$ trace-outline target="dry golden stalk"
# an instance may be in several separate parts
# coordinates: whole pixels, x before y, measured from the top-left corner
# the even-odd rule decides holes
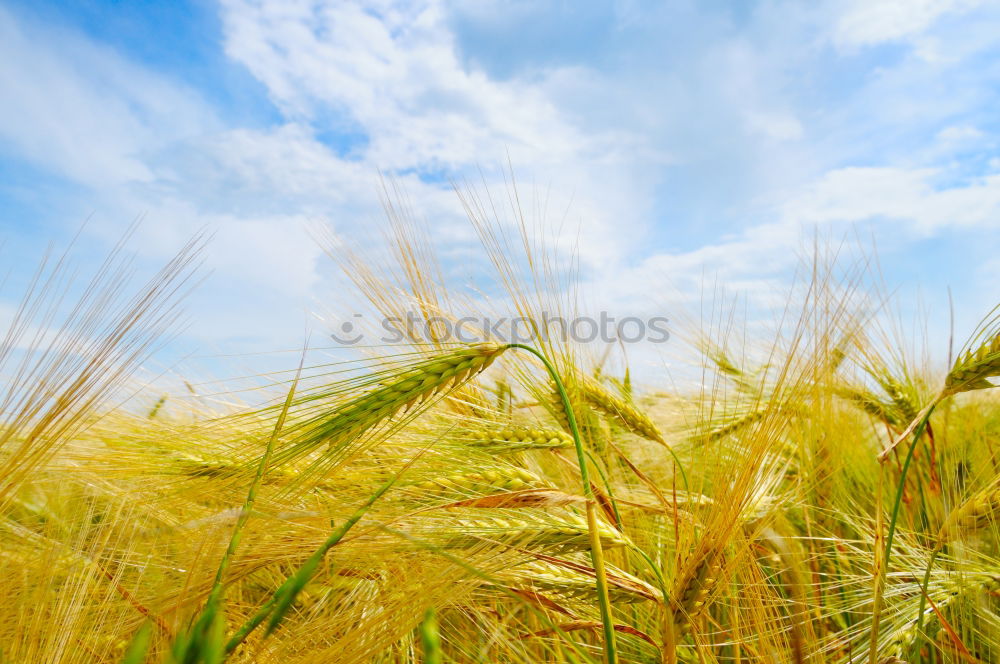
[[[665,444],[662,434],[651,419],[631,403],[615,395],[598,382],[591,380],[582,380],[580,386],[580,394],[586,402],[595,408],[614,418],[627,430],[646,439]]]

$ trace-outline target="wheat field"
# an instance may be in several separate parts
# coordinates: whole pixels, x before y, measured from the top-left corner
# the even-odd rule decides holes
[[[374,662],[650,662],[868,662],[1000,662],[1000,403],[992,385],[1000,372],[1000,317],[990,312],[953,359],[934,347],[923,360],[883,319],[892,299],[869,287],[868,263],[840,267],[819,251],[772,326],[752,325],[721,309],[674,335],[691,368],[684,381],[653,365],[636,372],[623,348],[597,348],[552,337],[521,345],[487,337],[470,344],[415,336],[394,345],[362,347],[349,359],[305,353],[249,396],[219,383],[170,392],[136,385],[133,374],[170,328],[187,289],[197,280],[198,237],[149,283],[130,292],[119,277],[121,255],[113,255],[69,310],[54,304],[71,275],[57,262],[42,266],[0,345],[0,598],[0,662]],[[322,239],[358,297],[386,318],[413,310],[455,321],[468,316],[519,316],[541,326],[543,311],[572,316],[580,296],[566,270],[526,224],[504,225],[467,201],[494,294],[442,287],[432,237],[421,226],[395,216],[385,261]]]

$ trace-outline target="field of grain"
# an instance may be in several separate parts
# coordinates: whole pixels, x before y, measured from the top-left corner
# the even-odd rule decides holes
[[[1000,403],[991,388],[1000,372],[1000,332],[995,311],[975,330],[957,330],[956,353],[932,347],[923,360],[883,322],[891,300],[867,289],[863,266],[842,273],[816,255],[811,278],[792,294],[769,335],[724,311],[675,334],[675,342],[698,369],[681,382],[651,366],[634,372],[626,353],[541,337],[531,344],[414,337],[396,345],[357,348],[353,359],[299,363],[296,357],[251,397],[219,385],[190,385],[177,393],[135,388],[130,376],[166,330],[194,273],[197,240],[148,285],[133,292],[121,285],[114,256],[74,308],[54,305],[70,275],[43,268],[0,345],[0,598],[0,662],[428,662],[774,662],[1000,662]],[[573,315],[573,285],[527,229],[476,221],[498,297],[440,287],[432,243],[412,224],[396,219],[387,263],[335,246],[330,254],[374,310],[387,317],[413,310],[451,320],[490,314],[541,320],[542,311]]]

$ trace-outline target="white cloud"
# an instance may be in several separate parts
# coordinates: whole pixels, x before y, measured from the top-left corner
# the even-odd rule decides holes
[[[748,128],[752,131],[774,140],[783,141],[802,139],[804,132],[803,127],[797,118],[789,112],[749,112],[746,118]]]
[[[805,225],[844,227],[871,219],[899,231],[899,241],[961,227],[994,228],[1000,216],[1000,175],[940,187],[949,146],[981,139],[982,120],[962,114],[983,101],[981,79],[927,78],[926,64],[915,59],[858,74],[856,87],[823,89],[818,102],[814,74],[841,64],[818,59],[816,44],[830,39],[817,17],[832,13],[777,3],[748,13],[746,24],[690,10],[691,43],[666,48],[657,29],[644,36],[642,19],[630,25],[637,42],[616,46],[614,67],[584,64],[525,67],[500,80],[467,63],[441,2],[223,0],[222,13],[225,52],[260,80],[283,117],[270,128],[229,126],[192,91],[81,37],[25,23],[0,10],[0,84],[11,101],[0,107],[0,140],[36,163],[91,187],[100,218],[148,216],[140,235],[146,255],[161,258],[203,225],[217,232],[207,260],[227,292],[213,292],[207,319],[198,321],[200,335],[222,337],[257,320],[273,339],[298,333],[300,309],[323,289],[323,258],[305,229],[322,222],[349,238],[382,219],[376,192],[378,168],[396,175],[451,257],[450,275],[467,276],[470,235],[460,205],[447,185],[427,176],[441,173],[478,180],[478,163],[504,217],[508,201],[502,175],[487,166],[511,159],[529,224],[547,214],[547,230],[564,230],[563,248],[578,248],[584,277],[593,276],[595,297],[640,309],[668,281],[691,302],[700,296],[703,277],[717,277],[765,301],[788,280]],[[928,35],[937,19],[970,3],[917,1],[910,15],[894,2],[854,2],[834,24],[834,42],[843,49],[903,39],[961,60],[979,54],[996,41],[987,28],[959,44],[946,35]],[[926,143],[940,126],[938,153],[897,166],[912,151],[914,134]],[[347,131],[363,138],[342,145],[318,139],[318,128],[327,136]],[[494,2],[476,15],[485,23],[508,6]],[[670,224],[692,225],[675,241]],[[530,21],[530,2],[517,7]]]
[[[875,45],[880,43],[908,39],[918,36],[938,19],[947,13],[965,10],[981,4],[982,0],[852,0],[845,11],[837,19],[833,29],[833,40],[838,46],[846,48]]]
[[[393,173],[440,173],[478,180],[477,164],[496,164],[509,158],[520,183],[544,182],[549,214],[560,214],[568,208],[581,229],[578,248],[582,260],[590,265],[619,260],[641,237],[643,221],[642,207],[649,181],[643,170],[666,161],[664,154],[627,127],[604,126],[585,129],[559,105],[557,91],[576,78],[574,68],[551,69],[525,77],[499,81],[463,64],[441,2],[306,2],[294,4],[251,0],[224,0],[225,52],[240,62],[267,86],[270,96],[288,116],[308,124],[321,124],[331,117],[344,118],[368,137],[368,144],[354,153],[368,174],[377,168]],[[502,176],[487,168],[487,184],[498,196],[506,196]],[[620,233],[614,218],[628,217],[636,234]],[[415,183],[422,196],[430,188]]]
[[[371,161],[392,169],[423,167],[434,162],[453,167],[466,165],[507,148],[516,156],[541,153],[554,163],[593,149],[594,141],[571,125],[536,84],[518,81],[500,82],[489,79],[484,72],[463,69],[440,2],[398,3],[376,2],[308,3],[277,3],[246,0],[225,0],[226,52],[249,68],[267,86],[274,100],[293,116],[316,119],[328,113],[345,112],[372,137],[367,153]]]
[[[968,227],[1000,229],[1000,175],[983,176],[967,184],[937,188],[933,179],[941,173],[933,168],[912,169],[885,167],[851,167],[832,171],[811,185],[784,206],[783,215],[788,221],[808,224],[861,221],[882,218],[898,221],[921,236],[949,229]]]
[[[3,92],[3,102],[0,106],[0,140],[24,158],[74,180],[96,186],[133,181],[149,181],[154,177],[145,161],[147,154],[180,137],[195,135],[215,125],[211,109],[185,88],[120,58],[114,52],[72,33],[18,19],[0,6],[0,88]]]
[[[912,255],[912,241],[930,237],[949,237],[962,230],[978,230],[982,238],[995,238],[1000,226],[1000,174],[946,187],[935,187],[935,180],[944,174],[936,169],[870,168],[846,168],[830,171],[770,211],[773,221],[751,225],[732,235],[689,251],[653,253],[629,269],[598,273],[584,288],[613,310],[651,311],[654,306],[676,313],[696,308],[713,299],[716,287],[724,287],[729,294],[739,293],[750,310],[758,313],[779,309],[787,302],[789,282],[797,269],[809,263],[808,248],[817,240],[820,248],[842,246],[845,254],[871,252],[867,238],[876,237],[885,251]],[[991,290],[985,299],[975,295],[964,298],[963,318],[976,317],[968,312],[993,306]],[[991,286],[998,262],[992,259],[971,269]],[[860,230],[861,248],[852,240]]]
[[[952,125],[941,130],[937,135],[938,140],[948,143],[961,143],[978,140],[984,137],[984,133],[975,127],[968,125]]]

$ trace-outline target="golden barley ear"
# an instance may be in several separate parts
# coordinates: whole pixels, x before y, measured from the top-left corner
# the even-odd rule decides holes
[[[444,548],[474,548],[487,544],[498,545],[536,552],[549,551],[556,553],[567,553],[577,551],[586,551],[591,547],[589,527],[586,518],[576,513],[565,510],[552,513],[530,508],[480,510],[476,508],[454,508],[445,520],[438,519],[439,530],[436,534]],[[600,520],[596,526],[603,549],[627,546],[629,542],[626,536],[609,523]]]
[[[549,556],[541,553],[535,553],[533,559],[504,571],[497,576],[515,588],[565,598],[594,600],[595,596],[594,578],[595,574],[593,568],[582,560]],[[646,601],[663,602],[662,592],[641,579],[609,564],[607,571],[609,590],[613,602],[629,604]]]
[[[702,613],[712,592],[716,586],[723,568],[724,561],[721,551],[711,546],[702,546],[684,565],[685,571],[678,576],[670,602],[670,607],[676,631],[683,632],[689,629],[691,621]]]
[[[500,490],[513,491],[545,487],[545,482],[539,477],[523,468],[511,467],[488,468],[451,475],[442,475],[427,479],[409,486],[410,491],[430,495],[450,494],[457,493],[466,494]]]
[[[994,595],[1000,588],[1000,576],[995,568],[991,569],[987,562],[987,570],[980,572],[962,573],[946,572],[943,580],[937,584],[937,589],[931,592],[935,597],[934,605],[924,608],[921,615],[907,620],[890,633],[887,642],[887,656],[879,660],[880,664],[884,662],[907,662],[903,659],[918,643],[918,639],[922,630],[921,625],[930,620],[940,619],[945,610],[963,600],[967,600],[984,595]]]

